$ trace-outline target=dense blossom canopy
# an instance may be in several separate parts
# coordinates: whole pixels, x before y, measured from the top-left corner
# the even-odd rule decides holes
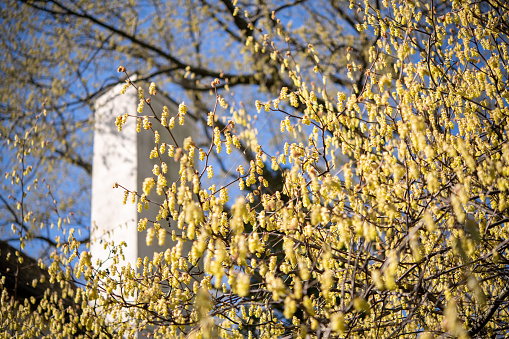
[[[120,265],[124,245],[111,243],[112,266],[99,269],[96,261],[64,224],[73,224],[54,208],[65,236],[44,239],[56,248],[49,261],[40,263],[63,288],[38,300],[20,300],[2,290],[0,321],[5,337],[38,335],[98,337],[134,336],[138,332],[156,337],[287,338],[502,337],[509,331],[507,263],[509,208],[508,80],[509,8],[504,1],[253,1],[197,1],[173,8],[155,1],[149,6],[120,6],[30,0],[15,2],[10,26],[21,18],[39,17],[56,19],[54,36],[34,32],[31,24],[18,36],[34,38],[25,45],[2,40],[2,48],[17,51],[1,67],[0,72],[25,79],[19,87],[2,90],[2,138],[18,161],[6,174],[17,210],[3,197],[7,211],[17,217],[12,226],[22,246],[37,234],[43,214],[33,199],[39,194],[31,170],[65,161],[88,170],[76,141],[83,132],[80,120],[67,114],[74,101],[84,104],[94,97],[81,73],[99,58],[130,55],[118,70],[126,81],[122,92],[137,90],[140,105],[115,120],[120,134],[127,119],[136,119],[138,133],[153,133],[154,149],[145,157],[157,160],[152,176],[145,179],[142,192],[132,191],[119,182],[115,189],[125,190],[125,203],[159,211],[156,219],[139,219],[138,231],[148,230],[146,244],[168,245],[166,250],[138,260],[135,267]],[[202,124],[205,132],[201,140],[187,139],[181,144],[163,141],[190,118]],[[176,88],[182,92],[177,111],[153,109],[151,100]],[[177,182],[167,181],[168,167],[180,168]],[[76,56],[63,49],[67,39],[76,40]],[[38,126],[55,126],[62,135],[53,136]],[[37,38],[41,35],[56,42],[49,49]],[[278,129],[257,130],[257,126],[273,125],[277,118]],[[71,73],[84,82],[79,85],[67,81]],[[29,53],[47,63],[32,65]],[[45,97],[51,98],[37,114],[33,113]],[[60,301],[69,295],[74,299],[71,306]],[[225,42],[218,51],[212,47],[214,41]],[[240,154],[243,162],[229,170]],[[76,60],[71,69],[63,68],[69,60]],[[275,131],[273,143],[264,140]],[[18,64],[26,63],[26,74]],[[225,55],[234,55],[227,64]]]

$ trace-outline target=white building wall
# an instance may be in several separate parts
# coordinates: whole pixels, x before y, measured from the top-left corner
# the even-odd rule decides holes
[[[91,249],[94,265],[99,258],[103,263],[109,256],[109,249],[104,249],[104,241],[114,240],[116,246],[125,240],[128,249],[124,249],[125,263],[120,263],[123,267],[128,261],[134,269],[137,258],[148,256],[151,261],[154,251],[161,252],[174,245],[171,236],[167,236],[164,248],[158,247],[156,238],[151,248],[146,246],[146,232],[137,232],[137,224],[140,217],[155,220],[159,207],[153,206],[147,211],[137,212],[137,204],[131,204],[131,195],[123,206],[124,189],[112,187],[115,182],[132,191],[142,192],[142,185],[145,178],[153,177],[152,170],[155,163],[159,163],[158,159],[149,159],[150,152],[155,146],[153,132],[143,130],[139,133],[136,132],[136,119],[130,116],[120,132],[118,132],[115,122],[116,117],[125,113],[135,115],[139,99],[137,91],[131,86],[124,95],[119,94],[122,84],[106,93],[97,100],[96,105],[92,183],[92,199],[91,216],[92,220]],[[172,132],[180,147],[187,136],[197,136],[196,124],[187,116],[185,126],[176,126]],[[167,102],[159,96],[153,96],[151,100],[152,107],[160,118],[164,104],[169,108],[170,116],[176,116],[178,108],[173,103]],[[166,155],[162,158],[168,165],[167,181],[169,185],[178,178],[179,164]],[[173,145],[173,141],[166,130],[152,118],[153,126],[159,130],[162,142]],[[164,196],[157,196],[154,189],[149,199],[162,203]],[[150,108],[145,104],[144,114],[151,116]],[[189,250],[191,243],[184,245],[184,251]],[[167,229],[167,223],[161,220],[161,225]],[[106,262],[104,268],[109,266],[112,262]],[[148,92],[148,85],[144,85],[145,92]]]
[[[121,87],[117,86],[100,97],[96,102],[95,125],[93,148],[93,159],[91,217],[92,221],[91,232],[91,250],[94,265],[99,258],[105,266],[112,263],[105,262],[110,255],[108,248],[104,249],[104,241],[110,241],[114,238],[116,246],[125,240],[129,250],[124,253],[126,262],[135,263],[138,256],[138,251],[136,221],[138,217],[135,205],[129,204],[123,205],[124,190],[112,187],[117,182],[130,189],[137,189],[138,157],[136,123],[135,119],[128,119],[121,132],[118,132],[115,122],[116,117],[121,114],[136,112],[137,96],[130,91],[124,95],[119,94]]]

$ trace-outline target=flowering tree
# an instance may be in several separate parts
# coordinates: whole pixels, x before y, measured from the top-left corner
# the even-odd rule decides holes
[[[5,57],[0,69],[4,82],[17,85],[0,87],[0,137],[4,158],[0,172],[13,174],[2,185],[0,199],[0,235],[2,239],[18,243],[20,237],[11,233],[11,225],[28,235],[25,242],[51,252],[56,246],[54,228],[75,229],[82,234],[78,237],[84,243],[89,242],[89,205],[91,162],[91,129],[95,98],[106,90],[125,80],[114,76],[115,65],[124,64],[140,81],[157,82],[159,95],[177,103],[185,101],[189,108],[188,116],[204,124],[216,101],[208,94],[210,82],[217,78],[223,80],[218,89],[225,98],[234,97],[237,111],[244,114],[245,124],[255,123],[252,105],[241,104],[269,97],[284,87],[291,88],[292,81],[279,60],[274,59],[264,41],[264,34],[284,33],[285,37],[277,35],[273,37],[302,69],[302,73],[310,73],[315,66],[314,54],[309,54],[307,46],[310,42],[327,63],[318,67],[330,75],[329,83],[339,86],[362,85],[362,73],[352,73],[353,81],[348,76],[346,54],[349,49],[350,60],[364,68],[370,61],[365,51],[377,41],[373,36],[357,32],[354,25],[362,23],[363,14],[350,11],[347,3],[327,1],[315,7],[307,1],[286,2],[282,1],[233,2],[229,0],[214,1],[194,0],[136,2],[114,1],[101,2],[81,1],[77,2],[26,0],[10,0],[1,8],[0,49]],[[29,129],[35,146],[26,160],[32,168],[24,183],[36,181],[40,184],[22,201],[32,214],[29,222],[22,222],[17,207],[26,188],[11,185],[10,181],[22,168],[11,168],[17,157],[13,146],[16,139],[24,140]],[[285,142],[275,124],[266,123],[263,127],[274,139],[274,146]],[[242,155],[248,164],[255,156],[249,147]],[[229,165],[222,162],[222,157],[215,157],[224,172],[228,172]],[[220,119],[216,124],[225,126],[227,122]],[[249,21],[245,16],[245,11],[251,14]],[[272,18],[272,11],[278,18]]]
[[[119,132],[127,119],[137,119],[139,133],[154,133],[155,147],[148,157],[159,160],[151,177],[145,179],[142,192],[132,192],[117,185],[142,205],[159,211],[156,220],[140,219],[138,229],[148,230],[147,245],[156,240],[162,246],[170,235],[177,244],[151,258],[139,259],[136,267],[119,267],[123,244],[112,249],[113,265],[100,271],[88,252],[79,252],[79,244],[72,233],[61,242],[49,270],[53,282],[85,281],[84,288],[69,289],[76,305],[69,317],[63,317],[65,306],[48,296],[33,315],[27,314],[30,304],[10,304],[7,314],[20,320],[24,330],[62,329],[66,334],[105,336],[133,335],[139,331],[158,337],[298,337],[327,338],[458,337],[501,337],[508,333],[507,301],[509,294],[506,250],[509,245],[506,232],[509,149],[506,131],[508,111],[507,100],[509,9],[503,1],[463,2],[386,1],[342,4],[332,1],[320,8],[298,1],[293,4],[247,5],[222,0],[220,8],[201,0],[208,16],[217,22],[231,38],[244,44],[242,51],[252,56],[252,74],[239,75],[217,72],[186,62],[143,40],[144,36],[123,32],[85,10],[54,2],[27,1],[27,5],[59,17],[81,17],[151,52],[147,62],[157,65],[161,57],[171,61],[172,68],[186,72],[176,82],[189,91],[188,104],[180,104],[178,112],[154,110],[150,99],[158,94],[155,82],[146,90],[130,81],[130,68],[118,67],[127,78],[124,91],[134,87],[140,95],[139,111],[117,117]],[[183,144],[162,142],[154,126],[161,125],[170,136],[193,112],[206,111],[200,117],[210,138],[205,140],[186,139]],[[238,101],[231,87],[254,84],[264,88],[254,106],[257,113]],[[272,145],[257,135],[255,119],[265,121],[279,120],[280,134]],[[308,14],[314,25],[292,28],[282,13],[291,6],[297,15]],[[30,129],[25,138],[14,140],[24,172],[29,172],[24,160],[33,147]],[[180,179],[175,183],[165,180],[169,163],[178,163]],[[220,185],[214,166],[223,166],[232,179],[226,185]],[[246,161],[232,172],[227,165],[235,154],[241,154]],[[338,17],[348,24],[336,40]],[[185,242],[193,244],[190,251],[183,251]]]

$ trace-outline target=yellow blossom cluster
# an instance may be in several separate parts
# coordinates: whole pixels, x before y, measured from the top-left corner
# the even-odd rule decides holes
[[[138,219],[138,231],[144,232],[145,243],[155,249],[150,257],[139,258],[134,267],[120,265],[124,245],[111,246],[110,268],[99,270],[87,252],[79,252],[72,235],[60,247],[71,256],[56,256],[48,269],[51,283],[59,283],[64,291],[72,275],[85,279],[83,290],[66,292],[83,311],[71,314],[65,333],[89,331],[98,336],[108,333],[129,337],[140,331],[155,337],[279,338],[284,337],[316,338],[473,337],[502,336],[509,321],[504,305],[509,295],[507,265],[509,206],[509,97],[508,12],[503,3],[464,1],[445,2],[368,0],[360,2],[350,1],[351,25],[363,39],[373,39],[370,48],[358,52],[355,40],[344,51],[344,78],[330,73],[327,58],[319,53],[319,44],[304,44],[304,62],[285,46],[292,41],[276,13],[260,13],[274,32],[256,31],[247,12],[241,16],[235,0],[231,9],[243,31],[246,51],[268,57],[264,62],[275,63],[285,79],[266,101],[256,100],[252,108],[225,100],[217,78],[208,88],[215,109],[201,119],[211,140],[186,139],[180,144],[162,134],[187,123],[184,117],[194,109],[182,102],[174,118],[165,106],[160,118],[144,106],[153,107],[139,86],[137,131],[153,136],[154,146],[148,157],[155,162],[151,175],[143,181],[141,194],[124,189],[123,203],[138,203],[138,211],[156,209],[157,217]],[[56,331],[67,304],[55,305],[50,295],[38,306]],[[257,119],[280,128],[276,145],[269,145],[255,128]],[[28,302],[7,311],[19,318],[29,318]],[[117,117],[119,132],[130,115]],[[360,63],[355,54],[365,52],[368,62]],[[38,336],[41,332],[26,325],[24,330]],[[230,111],[223,117],[217,106]],[[150,84],[149,93],[155,95],[155,84]],[[219,175],[226,163],[226,177]],[[241,165],[235,156],[245,156]],[[72,260],[79,261],[72,272]]]

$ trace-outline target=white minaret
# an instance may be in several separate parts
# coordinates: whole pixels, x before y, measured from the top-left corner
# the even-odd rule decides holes
[[[101,96],[96,102],[95,129],[93,149],[92,196],[91,217],[92,221],[91,234],[91,246],[92,262],[95,266],[98,259],[103,262],[102,268],[107,268],[112,264],[106,260],[110,257],[110,249],[104,247],[104,241],[114,241],[117,246],[123,241],[128,245],[124,251],[125,261],[121,266],[128,263],[134,268],[138,257],[147,257],[152,260],[154,251],[160,252],[173,245],[170,235],[166,237],[166,244],[164,248],[158,247],[156,238],[152,247],[146,247],[146,232],[137,232],[137,223],[140,218],[155,220],[158,210],[157,206],[152,206],[149,210],[138,213],[136,204],[132,204],[130,195],[127,204],[123,205],[124,189],[112,187],[117,183],[132,191],[142,192],[142,184],[145,178],[153,176],[152,171],[156,159],[150,160],[149,155],[154,146],[154,135],[149,131],[136,132],[136,118],[129,117],[121,132],[118,132],[115,122],[116,117],[126,113],[134,116],[139,101],[137,92],[132,86],[121,96],[121,84]],[[186,137],[196,135],[196,125],[187,117],[185,126],[177,126],[172,132],[180,147]],[[169,108],[170,117],[177,114],[178,108],[173,103],[165,101],[158,95],[151,97],[151,104],[159,118],[165,105]],[[167,176],[168,186],[178,178],[179,164],[167,157],[168,172]],[[161,141],[171,145],[175,144],[166,130],[160,130]],[[149,106],[145,105],[144,114],[151,115]],[[150,199],[159,198],[161,203],[163,198],[152,193]],[[148,92],[148,85],[143,85],[145,92]],[[152,119],[154,127],[159,124]]]

